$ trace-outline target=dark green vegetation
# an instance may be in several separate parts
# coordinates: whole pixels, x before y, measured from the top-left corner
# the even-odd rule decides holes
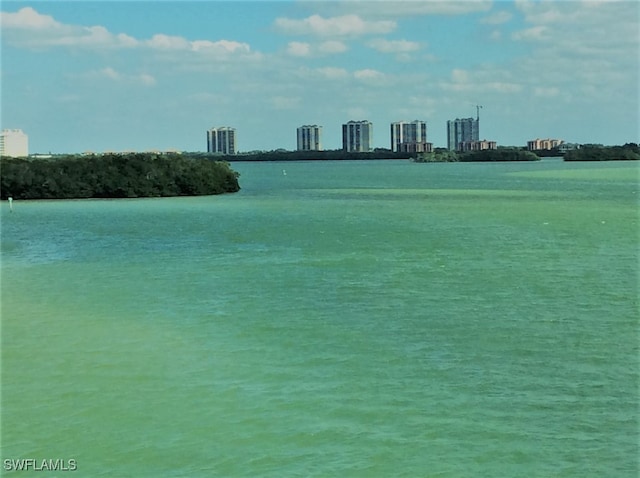
[[[608,146],[610,147],[591,145],[584,145],[579,149],[568,151],[564,156],[564,161],[599,161],[622,160],[640,160],[640,147],[634,143],[628,143],[622,146]]]
[[[45,159],[0,158],[0,198],[12,197],[17,199],[121,198],[210,195],[239,191],[238,175],[227,163],[198,157],[191,154],[128,153],[84,156],[76,155],[63,156]]]
[[[419,153],[415,161],[418,162],[485,162],[508,161],[536,161],[540,159],[538,156],[530,152],[514,148],[502,148],[494,150],[488,150],[468,152],[457,152],[442,148],[436,148],[434,152],[430,153]]]
[[[383,148],[377,148],[370,152],[348,153],[341,149],[335,150],[313,151],[290,151],[284,150],[260,151],[241,153],[234,155],[209,155],[206,153],[200,153],[204,157],[214,157],[226,161],[295,161],[318,160],[363,160],[386,159],[408,159],[415,153],[397,152],[393,152],[389,149]]]

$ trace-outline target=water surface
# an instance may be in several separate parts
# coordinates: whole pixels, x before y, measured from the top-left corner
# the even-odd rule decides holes
[[[631,163],[566,163],[548,160],[534,163],[468,164],[416,164],[404,161],[232,163],[241,174],[240,194],[191,198],[14,202],[13,214],[2,204],[2,459],[76,459],[80,476],[222,476],[465,477],[490,476],[635,477],[638,473],[638,166]]]

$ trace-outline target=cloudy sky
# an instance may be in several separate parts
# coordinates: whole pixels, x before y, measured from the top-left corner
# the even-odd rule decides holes
[[[474,116],[480,104],[480,136],[503,145],[525,145],[528,139],[553,137],[570,142],[616,144],[639,140],[638,101],[639,67],[639,3],[635,1],[395,1],[358,0],[340,1],[139,1],[53,1],[33,2],[4,0],[1,7],[1,128],[22,128],[30,137],[30,152],[65,152],[170,149],[198,151],[206,150],[206,130],[217,125],[237,128],[239,150],[296,149],[295,129],[302,124],[322,124],[325,149],[341,148],[341,124],[353,119],[373,121],[373,147],[389,147],[389,124],[394,121],[419,119],[428,122],[428,139],[436,146],[446,146],[446,120]]]

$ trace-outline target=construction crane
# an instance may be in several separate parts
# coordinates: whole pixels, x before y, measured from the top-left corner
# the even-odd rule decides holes
[[[473,105],[476,107],[477,113],[477,121],[479,121],[479,109],[483,108],[483,106],[481,105]]]

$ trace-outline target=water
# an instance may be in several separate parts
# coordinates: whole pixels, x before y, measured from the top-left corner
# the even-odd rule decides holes
[[[405,161],[355,162],[234,163],[244,187],[239,194],[209,197],[126,200],[14,202],[13,214],[2,204],[2,459],[75,459],[79,476],[443,477],[514,476],[541,477],[636,477],[639,471],[638,248],[638,164],[626,163],[566,163],[550,160],[523,164],[416,164]]]

